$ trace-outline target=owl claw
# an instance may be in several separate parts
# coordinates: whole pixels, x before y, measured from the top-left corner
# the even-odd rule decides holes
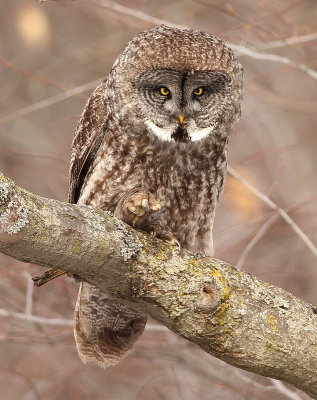
[[[147,198],[146,198],[144,198],[141,202],[142,207],[146,208],[147,206],[148,208],[149,202]]]
[[[143,216],[144,215],[146,211],[146,207],[145,207],[142,205],[138,206],[134,206],[128,205],[127,208],[129,211],[139,217]]]
[[[169,232],[169,234],[165,237],[161,237],[161,241],[162,240],[167,243],[175,247],[179,250],[181,249],[181,246],[178,240]]]
[[[173,237],[171,240],[166,240],[166,242],[177,248],[179,251],[181,248],[181,246],[179,242],[176,238]]]
[[[161,209],[161,205],[155,198],[151,193],[149,196],[149,201],[150,207],[152,211],[159,211],[157,210]]]
[[[165,226],[158,223],[153,223],[148,226],[146,230],[149,232],[152,237],[156,237],[171,245],[177,247],[179,251],[181,247],[180,244],[171,231]]]

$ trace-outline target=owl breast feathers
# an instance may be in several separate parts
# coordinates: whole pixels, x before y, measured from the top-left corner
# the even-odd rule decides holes
[[[209,34],[198,31],[182,30],[163,25],[139,34],[132,40],[115,62],[109,75],[96,89],[85,106],[74,137],[71,156],[69,201],[75,203],[86,204],[113,212],[127,223],[139,229],[145,230],[170,243],[178,243],[189,250],[212,255],[213,251],[212,228],[216,205],[222,190],[226,166],[228,136],[235,121],[239,118],[242,95],[242,80],[243,72],[231,49],[219,39]],[[80,288],[75,313],[75,337],[80,358],[84,361],[93,361],[104,367],[118,363],[127,353],[141,334],[146,322],[146,316],[138,313],[116,299],[83,281]]]

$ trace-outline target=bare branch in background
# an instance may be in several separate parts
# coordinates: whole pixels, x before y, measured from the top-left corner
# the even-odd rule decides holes
[[[19,320],[27,321],[46,325],[55,325],[68,326],[72,326],[73,324],[73,320],[54,318],[47,318],[41,317],[26,313],[19,313],[2,309],[0,309],[0,316],[5,317],[12,317]]]
[[[294,62],[286,57],[274,54],[260,53],[251,48],[246,47],[227,42],[230,47],[239,54],[242,55],[257,59],[276,62],[284,64],[299,70],[305,73],[311,77],[317,80],[317,71],[316,71],[301,63]],[[95,3],[105,7],[119,13],[130,16],[142,21],[146,22],[152,26],[162,24],[166,24],[170,26],[182,29],[190,27],[182,25],[172,23],[168,21],[160,19],[150,16],[147,14],[118,4],[108,0],[90,0]]]
[[[236,268],[241,269],[244,264],[247,257],[251,251],[262,237],[263,237],[266,232],[278,218],[280,216],[277,214],[275,214],[272,216],[267,220],[265,222],[253,237],[251,241],[248,244],[242,253],[238,261],[237,262]]]
[[[0,57],[0,63],[26,77],[29,79],[32,79],[43,83],[49,86],[63,91],[64,89],[59,85],[39,75],[27,71],[19,66],[18,66],[12,62],[1,56]]]
[[[0,308],[0,316],[4,317],[13,318],[18,320],[30,322],[47,326],[68,326],[73,327],[73,319],[49,318],[41,317],[34,315],[30,313],[21,313],[15,312]],[[152,324],[148,323],[146,326],[146,330],[166,332],[168,331],[167,328],[161,325]],[[32,282],[32,286],[34,286],[33,281]]]
[[[288,398],[292,400],[300,400],[302,399],[301,396],[287,388],[283,383],[274,379],[271,379],[271,381],[275,389],[279,391],[279,392],[283,394]]]
[[[34,286],[32,278],[30,274],[26,272],[23,273],[23,274],[27,281],[26,300],[25,314],[27,315],[31,315],[32,314],[33,302],[33,292]]]
[[[317,40],[317,33],[315,32],[310,34],[304,35],[296,35],[285,39],[274,41],[263,43],[262,43],[252,46],[252,50],[258,51],[276,48],[279,48],[287,46],[292,45],[300,44],[312,41]]]
[[[37,111],[55,104],[59,102],[79,94],[91,89],[94,89],[100,83],[101,79],[95,80],[76,87],[59,94],[38,102],[30,105],[24,108],[20,109],[0,118],[0,125],[16,119],[17,118],[23,117],[33,112]]]
[[[317,80],[317,71],[301,63],[295,62],[286,57],[274,54],[264,53],[260,53],[249,48],[242,46],[230,43],[228,43],[230,47],[238,53],[238,54],[248,56],[252,58],[257,59],[276,62],[281,63],[299,70],[305,73],[311,77]]]
[[[308,237],[288,214],[263,193],[244,178],[232,167],[228,165],[228,173],[238,180],[266,204],[272,209],[276,211],[293,230],[301,239],[305,244],[309,250],[313,253],[313,255],[317,256],[317,249],[310,239]]]

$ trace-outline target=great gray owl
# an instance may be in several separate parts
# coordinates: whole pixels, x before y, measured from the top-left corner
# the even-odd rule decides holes
[[[113,212],[120,218],[135,227],[153,233],[158,237],[171,242],[178,242],[184,249],[213,255],[212,229],[216,204],[221,193],[225,174],[228,136],[234,123],[239,118],[242,93],[242,68],[231,50],[220,39],[203,32],[177,29],[163,25],[141,33],[134,37],[116,61],[109,75],[97,88],[88,101],[80,118],[72,145],[69,200],[73,203],[86,204]],[[75,313],[75,337],[80,358],[84,361],[94,361],[103,367],[118,363],[142,333],[147,318],[85,282],[81,282]]]

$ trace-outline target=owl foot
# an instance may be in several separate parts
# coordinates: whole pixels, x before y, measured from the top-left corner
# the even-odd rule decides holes
[[[180,244],[174,236],[172,232],[166,226],[161,224],[158,220],[162,213],[162,208],[160,202],[156,200],[155,196],[147,190],[140,188],[129,191],[123,196],[118,204],[114,213],[115,215],[126,223],[134,227],[145,231],[151,234],[151,236],[156,237],[180,249]]]
[[[154,195],[147,191],[143,189],[135,189],[130,191],[125,195],[123,197],[116,208],[114,214],[125,222],[132,226],[137,228],[141,228],[149,222],[150,218],[160,210],[161,204],[155,199]]]

